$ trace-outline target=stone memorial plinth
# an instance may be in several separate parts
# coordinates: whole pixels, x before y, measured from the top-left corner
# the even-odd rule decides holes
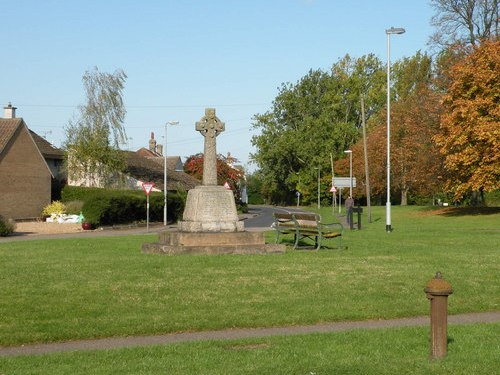
[[[168,255],[178,255],[182,254],[201,255],[224,254],[255,254],[280,253],[285,251],[285,246],[278,244],[265,244],[264,236],[263,232],[179,232],[173,232],[165,231],[159,234],[159,243],[144,243],[141,250],[145,253],[158,253]]]
[[[189,191],[182,219],[178,224],[178,231],[165,231],[160,234],[160,243],[145,243],[142,248],[144,253],[158,253],[170,255],[181,254],[241,254],[279,252],[285,252],[285,245],[265,245],[264,232],[244,232],[244,223],[238,219],[233,191],[217,185],[217,168],[216,139],[217,135],[225,130],[225,125],[215,115],[215,109],[205,109],[205,114],[200,121],[196,123],[196,128],[204,137],[204,151],[203,180],[202,185]]]
[[[185,209],[183,215],[183,220],[178,223],[178,229],[182,232],[237,232],[245,230],[243,222],[239,221],[233,192],[221,186],[206,186],[202,185],[190,190],[187,197]]]

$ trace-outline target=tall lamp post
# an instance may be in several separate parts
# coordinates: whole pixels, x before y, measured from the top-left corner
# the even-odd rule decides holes
[[[320,203],[320,168],[317,167],[313,168],[317,170],[317,206],[318,210],[319,210],[321,206]]]
[[[165,122],[165,127],[164,148],[164,200],[164,226],[167,226],[167,210],[168,212],[167,203],[167,150],[167,126],[170,125],[176,125],[180,123],[177,121],[170,121],[166,123]]]
[[[353,179],[352,172],[352,150],[346,150],[343,152],[349,154],[349,162],[350,170],[349,168],[350,178],[350,197],[352,198]]]
[[[295,172],[295,173],[298,177],[298,183],[296,189],[297,203],[297,207],[301,206],[300,205],[300,191],[298,189],[300,186],[300,176],[299,172]]]
[[[387,40],[387,191],[386,214],[386,232],[390,233],[392,231],[391,222],[391,213],[390,190],[390,38],[391,34],[401,34],[405,33],[405,28],[396,28],[392,27],[386,30]]]

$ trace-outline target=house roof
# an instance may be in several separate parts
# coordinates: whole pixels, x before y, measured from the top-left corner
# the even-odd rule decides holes
[[[126,158],[127,166],[125,172],[142,181],[155,182],[155,186],[163,190],[164,182],[164,158],[151,158],[142,156],[138,153],[130,151],[124,151],[126,154],[127,160]],[[199,180],[181,171],[175,169],[177,157],[167,158],[167,180],[168,190],[177,190],[182,189],[189,190],[201,184]],[[172,159],[173,163],[169,160]]]
[[[0,153],[1,153],[17,130],[24,122],[22,118],[0,118]],[[34,141],[37,147],[44,158],[48,158],[63,159],[64,155],[63,151],[53,146],[46,140],[34,132],[29,130],[30,134]]]
[[[22,118],[0,118],[0,157],[16,133],[20,129],[25,128],[29,135],[33,141],[38,152],[45,165],[49,171],[52,176],[53,176],[52,172],[48,166],[41,151],[34,140],[32,135]]]
[[[60,149],[55,147],[48,141],[31,130],[30,131],[32,136],[35,143],[42,154],[45,158],[60,159],[64,159],[64,152]]]
[[[6,147],[18,128],[22,126],[23,122],[22,118],[12,118],[6,119],[0,118],[0,155]]]
[[[141,156],[146,157],[159,157],[163,155],[151,150],[144,147],[143,147],[138,150],[135,152]]]

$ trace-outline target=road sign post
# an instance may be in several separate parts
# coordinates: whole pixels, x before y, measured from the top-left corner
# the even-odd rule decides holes
[[[142,187],[146,194],[147,198],[146,210],[147,214],[147,222],[146,220],[147,226],[147,232],[149,232],[149,209],[150,205],[149,200],[149,195],[153,188],[154,184],[153,182],[144,182],[142,185]]]
[[[337,190],[336,188],[332,183],[332,186],[330,190],[331,193],[332,191],[332,214],[336,213],[335,212],[336,194]],[[332,181],[333,183],[333,178]]]

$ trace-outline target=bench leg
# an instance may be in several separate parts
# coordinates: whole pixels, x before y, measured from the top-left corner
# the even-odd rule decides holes
[[[316,248],[314,249],[319,250],[321,248],[322,238],[321,233],[320,235],[315,237],[315,242]]]
[[[295,240],[293,249],[295,250],[298,246],[299,241],[300,237],[300,235],[297,231],[294,236],[294,238]]]

